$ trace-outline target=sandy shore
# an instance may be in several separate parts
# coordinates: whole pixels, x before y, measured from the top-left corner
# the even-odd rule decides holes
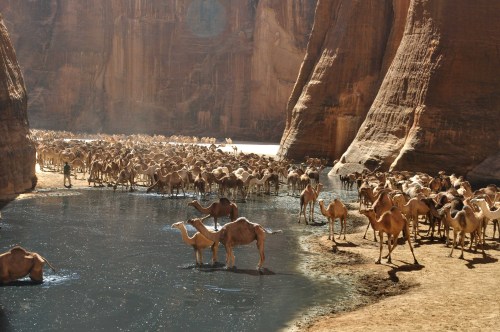
[[[481,249],[477,252],[466,250],[464,260],[459,259],[460,251],[456,249],[452,258],[448,257],[450,250],[440,241],[431,242],[426,237],[415,245],[415,253],[420,265],[412,265],[413,260],[408,245],[400,245],[393,254],[393,264],[388,264],[383,259],[381,265],[373,264],[378,257],[379,244],[374,242],[371,228],[367,240],[362,239],[367,221],[365,217],[357,214],[357,204],[352,204],[349,211],[347,240],[338,240],[339,244],[334,251],[331,241],[327,239],[327,227],[322,228],[314,235],[302,238],[303,249],[311,254],[301,267],[313,278],[335,277],[352,284],[352,300],[347,303],[339,303],[331,307],[316,308],[307,315],[301,315],[293,324],[293,331],[364,331],[368,328],[373,330],[398,331],[420,330],[431,331],[497,331],[500,317],[500,292],[498,280],[500,273],[500,259],[499,243],[491,238],[492,226],[488,225],[486,243],[486,258],[481,253]],[[33,195],[44,195],[48,192],[59,192],[72,191],[63,187],[63,176],[59,173],[37,171],[38,181],[37,190],[33,193],[21,195],[19,199]],[[73,189],[87,187],[88,183],[83,179],[72,179]],[[425,224],[421,229],[427,229]]]

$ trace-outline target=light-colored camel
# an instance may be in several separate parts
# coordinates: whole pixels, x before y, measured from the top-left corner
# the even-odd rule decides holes
[[[194,201],[188,203],[188,206],[193,206],[195,209],[204,214],[210,215],[204,218],[210,217],[214,217],[215,230],[217,230],[217,219],[221,217],[229,216],[231,221],[237,220],[238,216],[238,208],[236,203],[230,201],[229,199],[223,197],[219,199],[219,202],[213,202],[210,206],[206,207],[201,206],[197,200],[192,200]]]
[[[498,225],[498,220],[500,220],[500,209],[494,210],[490,210],[489,206],[486,200],[481,198],[475,198],[470,200],[470,202],[475,204],[479,207],[485,218],[485,221],[483,225],[483,240],[484,242],[485,232],[486,228],[489,220],[492,220],[494,223],[493,236],[494,239],[497,223]],[[500,233],[499,235],[500,238]],[[500,232],[500,228],[499,231]]]
[[[334,224],[336,219],[339,218],[340,228],[340,232],[338,238],[341,239],[342,230],[344,233],[344,241],[346,238],[346,223],[348,212],[346,207],[339,199],[335,198],[331,203],[330,202],[328,206],[325,210],[324,203],[323,199],[318,200],[321,211],[322,214],[328,219],[329,223],[329,235],[328,239],[330,239],[336,243],[334,236]]]
[[[306,209],[309,204],[309,220],[314,221],[314,206],[323,185],[319,182],[314,189],[309,183],[306,187],[301,193],[300,198],[300,208],[298,224],[300,221],[301,215],[304,215],[305,221],[308,225],[308,219],[306,215]]]
[[[211,262],[213,266],[217,261],[217,255],[219,243],[212,241],[208,239],[199,232],[197,232],[190,238],[187,231],[183,221],[172,224],[171,228],[176,228],[180,230],[183,241],[187,244],[193,247],[195,253],[196,265],[203,265],[203,261],[202,250],[211,247],[212,253],[212,260]]]
[[[449,256],[452,257],[453,251],[455,247],[457,234],[460,234],[461,254],[459,258],[463,259],[464,242],[465,234],[470,232],[471,236],[471,242],[475,237],[479,237],[479,239],[476,243],[476,249],[477,251],[477,246],[480,240],[479,231],[482,226],[482,219],[476,217],[472,208],[468,206],[464,206],[462,210],[457,212],[456,216],[452,218],[450,211],[452,205],[446,205],[443,209],[445,213],[445,222],[449,224],[453,229],[453,239],[452,248]],[[483,238],[482,249],[483,255],[485,254],[484,249],[484,240]]]
[[[259,224],[250,222],[245,217],[241,217],[236,220],[226,224],[217,231],[209,231],[204,225],[201,219],[197,218],[186,221],[193,226],[208,239],[214,242],[219,242],[223,244],[226,250],[226,268],[230,268],[234,266],[235,262],[235,257],[233,253],[233,247],[252,243],[253,241],[257,241],[257,247],[260,255],[260,259],[256,269],[260,270],[265,262],[264,245],[266,232],[268,234],[280,233],[282,231],[269,232]]]
[[[484,215],[486,217],[492,220],[495,219],[500,219],[500,209],[498,210],[490,210],[490,209],[485,199],[477,198],[475,198],[470,200],[471,203],[477,204],[479,208],[480,208]]]
[[[387,242],[389,253],[384,258],[388,257],[388,263],[391,263],[391,254],[397,245],[397,240],[401,231],[405,229],[405,236],[414,259],[414,264],[418,264],[413,249],[410,238],[408,222],[401,212],[399,208],[394,206],[391,210],[383,213],[378,220],[373,209],[361,210],[360,213],[368,217],[370,223],[374,229],[379,232],[380,244],[380,250],[379,257],[376,263],[381,264],[381,259],[383,244],[383,233],[387,234],[388,238]]]

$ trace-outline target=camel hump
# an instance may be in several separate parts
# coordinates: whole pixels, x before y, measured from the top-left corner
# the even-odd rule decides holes
[[[20,253],[24,254],[28,254],[28,253],[25,249],[20,246],[16,246],[9,250],[13,254]]]
[[[220,203],[221,204],[226,205],[230,205],[231,203],[231,202],[228,198],[224,197],[221,197],[219,201]]]

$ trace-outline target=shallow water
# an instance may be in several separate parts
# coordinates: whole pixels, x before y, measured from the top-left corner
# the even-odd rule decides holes
[[[312,232],[327,231],[327,226],[314,227],[297,224],[299,205],[297,197],[289,197],[284,191],[278,196],[260,196],[238,204],[240,215],[273,230],[283,229],[283,234],[268,235],[266,240],[264,272],[261,276],[255,269],[258,259],[258,253],[254,244],[235,248],[236,270],[225,270],[221,264],[210,267],[211,251],[204,251],[204,267],[196,268],[193,249],[183,242],[179,230],[170,228],[172,223],[200,215],[197,211],[186,205],[192,198],[167,198],[142,191],[131,193],[94,188],[86,190],[70,190],[77,195],[44,197],[15,201],[4,207],[0,243],[0,249],[3,253],[16,244],[40,253],[58,269],[56,273],[45,267],[43,284],[33,286],[28,278],[1,288],[0,307],[0,331],[192,331],[202,329],[208,331],[272,331],[284,328],[294,316],[312,306],[348,300],[348,291],[337,279],[312,280],[297,270],[297,262],[307,258],[298,245],[298,236]],[[325,169],[321,181],[326,185],[320,197],[329,202],[337,182],[327,177]],[[335,195],[347,202],[354,197],[355,191],[339,191]],[[225,261],[225,251],[222,245],[219,250],[219,262]],[[218,197],[212,196],[202,205],[207,205]],[[317,209],[316,219],[325,221]],[[192,236],[194,229],[188,225],[188,231]],[[212,220],[207,220],[207,225],[213,225]],[[229,219],[221,219],[222,225]]]

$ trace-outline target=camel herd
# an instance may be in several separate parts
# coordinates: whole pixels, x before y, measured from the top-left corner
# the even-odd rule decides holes
[[[344,203],[337,199],[325,206],[324,200],[318,199],[323,185],[319,181],[319,175],[326,165],[325,161],[317,158],[307,158],[300,166],[289,160],[251,154],[223,152],[213,139],[205,139],[139,135],[129,136],[101,135],[87,139],[76,137],[61,139],[59,133],[33,130],[32,135],[37,145],[37,162],[42,170],[61,171],[63,163],[68,162],[72,167],[72,175],[87,179],[89,186],[109,186],[116,189],[121,185],[121,190],[136,190],[137,186],[143,186],[147,193],[154,191],[171,197],[189,193],[205,201],[208,193],[218,194],[219,199],[207,206],[202,206],[198,199],[187,203],[206,217],[186,221],[199,231],[190,238],[183,223],[176,223],[171,227],[180,229],[183,240],[195,249],[196,264],[203,264],[201,250],[212,247],[212,264],[217,260],[218,242],[224,244],[226,251],[226,268],[234,265],[233,247],[257,241],[260,257],[258,268],[262,268],[264,261],[264,241],[266,230],[261,226],[238,216],[237,199],[245,201],[254,195],[271,194],[277,195],[282,187],[286,187],[287,194],[299,198],[299,224],[303,215],[306,224],[314,221],[314,206],[318,200],[321,213],[327,218],[329,238],[335,242],[333,223],[340,221],[340,238],[343,231],[345,240],[349,214]],[[465,235],[469,234],[471,243],[481,244],[484,253],[485,231],[489,221],[494,221],[494,232],[498,225],[498,208],[500,197],[497,187],[493,185],[473,191],[469,183],[462,177],[441,173],[433,177],[424,173],[406,172],[364,172],[340,176],[342,187],[348,190],[357,190],[359,194],[359,213],[369,218],[365,236],[369,227],[373,228],[375,242],[379,233],[380,253],[377,263],[381,261],[383,237],[386,233],[389,252],[388,263],[400,233],[404,234],[417,264],[410,238],[411,230],[414,243],[422,236],[418,224],[426,220],[429,225],[428,235],[433,239],[436,228],[438,236],[446,238],[447,245],[449,231],[453,230],[452,254],[458,238],[463,252]],[[203,224],[203,219],[214,217],[215,231],[208,230]],[[217,218],[229,216],[232,221],[217,229]]]

